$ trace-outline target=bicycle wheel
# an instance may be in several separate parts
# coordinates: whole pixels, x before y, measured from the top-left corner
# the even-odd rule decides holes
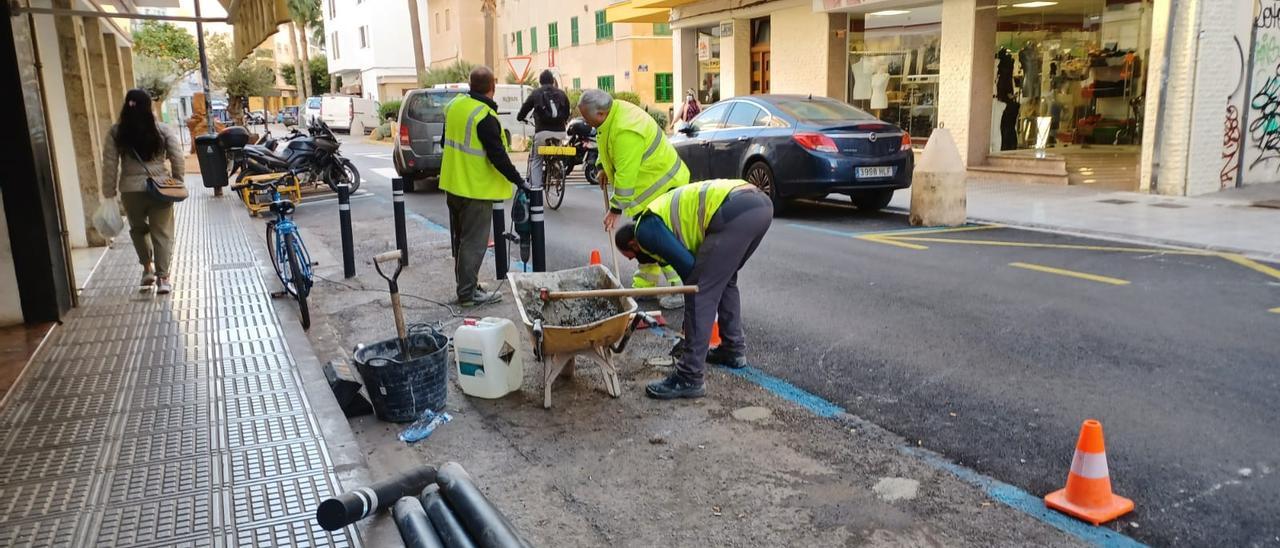
[[[547,164],[547,170],[544,185],[544,191],[545,205],[554,210],[559,208],[563,201],[565,189],[565,176],[562,164],[558,161]]]
[[[283,253],[279,235],[275,230],[275,221],[267,223],[266,230],[266,239],[268,250],[272,265],[277,277],[288,293],[289,285],[286,275],[288,267],[287,257]]]
[[[310,329],[310,319],[307,299],[309,291],[306,274],[302,266],[303,257],[300,257],[296,241],[296,234],[286,233],[284,237],[284,246],[290,273],[290,283],[286,287],[292,286],[292,292],[299,305],[301,324],[304,329]]]

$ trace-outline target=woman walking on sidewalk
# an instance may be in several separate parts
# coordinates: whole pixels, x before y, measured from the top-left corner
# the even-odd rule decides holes
[[[166,160],[173,178],[182,180],[185,174],[184,155],[181,142],[171,129],[158,123],[153,115],[151,97],[140,88],[128,91],[117,123],[109,131],[103,147],[103,195],[108,198],[116,197],[118,190],[130,227],[131,238],[144,272],[140,284],[144,290],[155,284],[157,294],[168,294],[172,288],[169,280],[174,230],[173,204],[150,196],[147,187],[148,174],[164,174]]]

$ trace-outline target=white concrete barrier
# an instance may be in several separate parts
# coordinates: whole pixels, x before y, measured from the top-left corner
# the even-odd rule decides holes
[[[954,140],[949,131],[943,127],[934,130],[915,169],[913,178],[909,219],[912,226],[958,226],[966,223],[966,183],[967,171]]]

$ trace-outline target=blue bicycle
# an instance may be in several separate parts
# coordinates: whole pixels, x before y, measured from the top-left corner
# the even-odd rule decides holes
[[[297,173],[291,172],[245,176],[240,182],[232,186],[233,192],[248,188],[255,191],[265,191],[271,194],[270,210],[277,216],[268,222],[266,228],[266,240],[273,267],[287,294],[297,300],[300,310],[301,324],[304,329],[310,329],[310,319],[307,298],[313,284],[311,259],[296,225],[290,218],[296,207],[293,202],[282,197],[279,187],[297,187]]]

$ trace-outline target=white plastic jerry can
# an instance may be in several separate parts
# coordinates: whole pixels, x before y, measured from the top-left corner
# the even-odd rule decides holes
[[[509,393],[520,389],[524,377],[522,355],[519,349],[520,338],[516,327],[509,319],[487,317],[481,319],[467,318],[454,334],[454,357],[459,383],[463,392],[470,396],[491,399],[501,398]]]

